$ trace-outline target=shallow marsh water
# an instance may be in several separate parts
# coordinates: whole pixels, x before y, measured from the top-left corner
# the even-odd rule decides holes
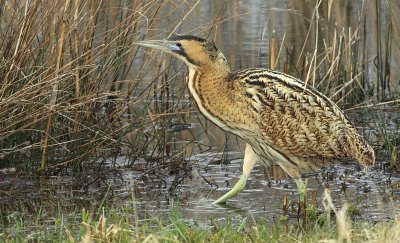
[[[285,214],[282,210],[284,198],[288,198],[291,206],[288,211],[289,219],[296,223],[299,218],[297,207],[298,195],[293,180],[284,178],[276,180],[269,178],[268,174],[273,175],[271,171],[267,172],[263,166],[257,166],[252,173],[245,190],[222,207],[210,204],[230,189],[237,180],[241,172],[241,159],[233,159],[229,165],[222,165],[218,163],[213,163],[208,159],[219,155],[211,153],[206,153],[189,162],[188,168],[176,174],[149,174],[145,161],[141,160],[136,162],[136,166],[146,170],[132,170],[130,166],[124,166],[129,158],[119,157],[114,161],[118,174],[113,170],[108,171],[108,179],[104,181],[99,181],[84,188],[74,187],[70,177],[48,177],[42,181],[13,178],[11,182],[15,184],[2,185],[1,199],[2,203],[1,210],[2,214],[13,210],[15,217],[26,215],[37,215],[39,210],[47,216],[50,224],[58,213],[65,213],[65,220],[80,220],[79,212],[81,208],[98,211],[100,204],[110,208],[124,205],[137,208],[139,222],[145,223],[153,217],[167,222],[171,214],[171,208],[177,210],[185,220],[209,228],[213,223],[230,221],[238,225],[246,216],[249,221],[258,220],[277,221]],[[362,171],[354,164],[341,164],[319,173],[311,174],[304,177],[307,181],[309,199],[312,192],[316,193],[317,211],[323,212],[323,200],[325,187],[330,190],[335,205],[338,209],[345,203],[351,203],[358,212],[351,216],[356,219],[371,222],[386,221],[394,218],[400,211],[400,175],[384,172],[379,168],[374,168],[367,172]],[[239,153],[231,153],[232,157]]]

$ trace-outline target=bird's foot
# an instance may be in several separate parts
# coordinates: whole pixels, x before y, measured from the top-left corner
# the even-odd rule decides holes
[[[215,204],[222,204],[226,203],[227,200],[233,197],[243,190],[245,187],[248,176],[246,175],[242,175],[239,180],[230,191],[225,194],[214,202],[212,203]]]

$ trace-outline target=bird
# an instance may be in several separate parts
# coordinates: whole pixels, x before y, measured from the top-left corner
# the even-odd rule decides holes
[[[339,107],[333,101],[313,87],[296,78],[282,72],[261,68],[252,68],[241,70],[231,71],[228,61],[213,41],[191,35],[176,35],[162,40],[145,40],[135,42],[140,46],[160,50],[173,56],[185,63],[188,68],[188,77],[187,86],[192,99],[200,112],[209,120],[222,129],[238,136],[246,142],[241,176],[232,189],[216,200],[212,204],[224,204],[243,190],[250,174],[256,164],[261,163],[267,166],[277,164],[291,177],[293,177],[299,190],[303,185],[300,174],[332,165],[344,158],[352,159],[359,162],[363,167],[368,167],[375,163],[375,157],[374,150],[358,132],[353,124]]]

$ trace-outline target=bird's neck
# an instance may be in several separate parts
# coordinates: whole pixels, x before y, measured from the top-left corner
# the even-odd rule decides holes
[[[212,69],[198,68],[189,68],[189,75],[188,88],[198,108],[207,118],[220,127],[229,130],[222,114],[222,110],[226,110],[227,107],[234,107],[234,100],[232,97],[232,84],[228,80],[229,68]]]
[[[228,95],[229,93],[231,84],[228,82],[229,68],[213,68],[189,68],[189,79],[188,86],[190,93],[194,96],[198,95],[200,99],[212,100],[214,98],[219,98],[213,95]]]
[[[219,89],[227,87],[227,82],[230,71],[229,66],[221,65],[208,65],[210,66],[196,67],[189,67],[189,79],[192,78],[192,85],[195,85],[197,89],[201,90],[201,88],[215,88]]]

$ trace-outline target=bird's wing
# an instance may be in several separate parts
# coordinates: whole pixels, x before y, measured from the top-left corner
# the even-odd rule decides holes
[[[288,155],[293,155],[306,158],[316,157],[327,158],[336,158],[349,156],[348,152],[347,131],[355,131],[354,127],[337,105],[315,89],[307,86],[301,81],[285,74],[264,69],[248,69],[235,74],[235,78],[240,84],[243,95],[249,99],[253,107],[257,112],[260,132],[269,143],[281,152]]]

